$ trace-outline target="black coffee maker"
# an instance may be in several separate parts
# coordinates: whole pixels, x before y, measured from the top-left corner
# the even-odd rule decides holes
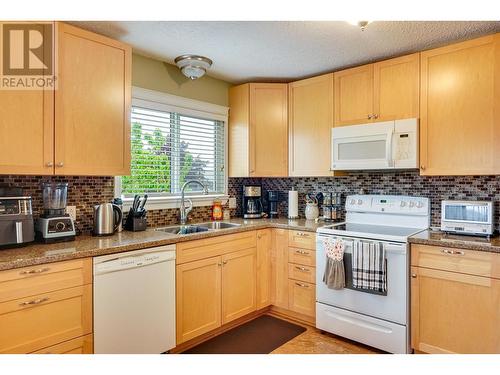
[[[271,218],[278,218],[279,214],[278,213],[278,207],[280,199],[279,198],[279,191],[269,191],[267,192],[268,210],[268,217]]]
[[[262,187],[259,185],[244,185],[242,194],[243,206],[243,218],[251,219],[262,218],[264,215],[264,211],[262,201]]]

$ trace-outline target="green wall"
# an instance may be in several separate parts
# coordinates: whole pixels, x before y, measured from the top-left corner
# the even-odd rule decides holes
[[[207,76],[206,75],[196,80],[192,81],[183,75],[177,67],[168,63],[140,55],[133,54],[132,65],[132,84],[139,87],[164,92],[170,94],[226,106],[228,105],[228,90],[231,84],[227,82]]]

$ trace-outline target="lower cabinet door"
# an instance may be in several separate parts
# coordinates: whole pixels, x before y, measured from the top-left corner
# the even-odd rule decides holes
[[[289,285],[288,289],[289,295],[289,310],[312,317],[316,316],[315,315],[315,285],[307,282],[293,280],[289,280]]]
[[[221,275],[222,261],[220,256],[182,264],[176,267],[176,329],[177,345],[217,328],[221,326]]]
[[[222,323],[225,324],[256,310],[256,249],[253,248],[224,255],[222,259]]]
[[[271,229],[257,230],[257,310],[271,305],[271,264],[272,242],[272,234]]]
[[[87,285],[60,290],[0,303],[0,353],[30,353],[75,338],[92,333],[92,284]]]
[[[419,351],[429,353],[500,353],[500,280],[490,278],[417,267],[411,267],[411,307],[412,347]]]
[[[32,354],[93,354],[93,334],[87,335],[70,340],[33,352]]]

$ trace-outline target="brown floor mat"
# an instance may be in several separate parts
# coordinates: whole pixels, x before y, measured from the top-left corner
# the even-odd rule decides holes
[[[271,352],[293,338],[306,331],[306,328],[294,324],[289,322],[266,315],[264,315],[242,325],[228,331],[201,344],[186,351],[182,354],[267,354]]]

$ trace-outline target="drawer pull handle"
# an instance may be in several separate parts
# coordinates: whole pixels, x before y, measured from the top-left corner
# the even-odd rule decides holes
[[[309,237],[309,234],[307,233],[301,232],[297,232],[297,236],[305,237]]]
[[[304,267],[296,266],[295,268],[298,270],[303,271],[307,271],[307,272],[311,271],[309,269]]]
[[[465,255],[465,252],[457,250],[455,250],[443,249],[442,252],[446,254],[453,255]]]
[[[296,282],[295,284],[300,287],[307,288],[309,288],[309,286],[305,284]]]
[[[20,272],[20,275],[37,274],[49,271],[51,269],[49,268],[39,268],[41,269],[36,269],[28,270]]]
[[[42,298],[29,301],[26,301],[19,304],[21,306],[35,305],[48,301],[49,299],[48,297],[44,297]]]
[[[304,255],[309,255],[309,252],[301,250],[296,250],[296,253]]]

